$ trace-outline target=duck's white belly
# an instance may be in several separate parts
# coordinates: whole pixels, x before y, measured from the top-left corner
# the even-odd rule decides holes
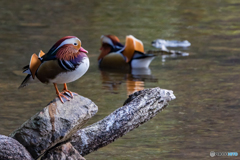
[[[49,80],[50,83],[55,83],[60,84],[72,82],[78,79],[83,76],[86,72],[88,70],[89,66],[90,63],[88,58],[87,57],[83,59],[83,61],[75,70],[61,73],[57,75],[54,79]]]

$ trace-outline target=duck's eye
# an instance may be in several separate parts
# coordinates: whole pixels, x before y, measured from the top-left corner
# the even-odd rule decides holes
[[[74,43],[75,46],[77,46],[77,43]]]

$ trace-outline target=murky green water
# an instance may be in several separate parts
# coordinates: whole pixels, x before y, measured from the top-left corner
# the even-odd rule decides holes
[[[88,50],[91,64],[89,71],[80,79],[68,85],[69,89],[93,100],[99,107],[99,111],[95,117],[90,120],[89,125],[103,118],[122,105],[131,89],[133,78],[131,74],[105,72],[101,72],[98,68],[96,59],[99,53],[100,41],[100,36],[104,34],[115,34],[124,42],[125,36],[131,34],[143,41],[146,50],[154,49],[151,45],[151,41],[158,38],[170,40],[188,40],[193,44],[186,52],[190,53],[189,57],[168,58],[163,64],[160,55],[153,61],[150,67],[152,74],[150,78],[140,79],[137,83],[139,88],[146,88],[157,87],[173,90],[177,99],[171,102],[169,107],[145,124],[109,145],[85,157],[89,159],[103,160],[108,159],[151,159],[208,159],[210,151],[226,152],[231,151],[240,153],[239,142],[240,127],[239,122],[240,102],[239,98],[240,92],[239,82],[240,60],[239,56],[240,52],[240,19],[239,0],[212,0],[208,1],[186,0],[153,0],[109,1],[52,1],[42,0],[37,2],[28,0],[16,1],[1,0],[0,5],[0,118],[0,134],[7,135],[40,110],[51,100],[56,96],[53,85],[34,84],[22,90],[17,89],[25,75],[21,73],[21,68],[28,63],[32,53],[38,53],[41,48],[45,52],[60,38],[67,35],[77,35],[82,41],[83,47]]]

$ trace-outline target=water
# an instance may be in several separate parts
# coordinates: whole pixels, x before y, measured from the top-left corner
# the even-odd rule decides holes
[[[137,88],[141,89],[146,88],[157,87],[173,90],[177,99],[171,102],[166,109],[151,120],[113,143],[86,156],[86,159],[130,159],[209,159],[211,151],[220,152],[239,152],[239,114],[240,110],[239,101],[240,90],[239,83],[240,60],[239,55],[240,50],[239,9],[240,3],[236,0],[218,0],[204,1],[188,0],[112,1],[50,1],[43,0],[38,2],[25,0],[19,1],[11,1],[1,0],[0,5],[0,100],[0,134],[7,135],[41,109],[56,96],[53,85],[34,84],[22,90],[17,90],[25,75],[21,73],[21,68],[28,63],[32,53],[38,53],[41,48],[45,52],[60,38],[67,35],[74,35],[82,39],[82,46],[89,51],[91,65],[88,72],[79,80],[68,84],[69,89],[93,100],[99,107],[99,111],[95,117],[90,120],[88,124],[93,123],[103,118],[123,104],[128,94]],[[151,43],[154,39],[176,40],[180,41],[187,40],[192,44],[187,50],[181,50],[190,54],[186,57],[179,57],[167,58],[163,62],[161,56],[157,56],[150,65],[151,74],[144,77],[137,77],[129,73],[121,73],[98,70],[97,61],[100,45],[100,35],[113,34],[118,36],[121,41],[125,41],[125,36],[130,34],[143,41],[145,50],[153,50]]]

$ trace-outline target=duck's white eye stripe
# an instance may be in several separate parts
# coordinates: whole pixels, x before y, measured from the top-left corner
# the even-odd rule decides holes
[[[57,49],[66,44],[74,44],[75,46],[75,42],[77,46],[76,39],[80,41],[78,38],[69,38],[71,39],[67,39],[62,42],[54,51],[54,53]]]

